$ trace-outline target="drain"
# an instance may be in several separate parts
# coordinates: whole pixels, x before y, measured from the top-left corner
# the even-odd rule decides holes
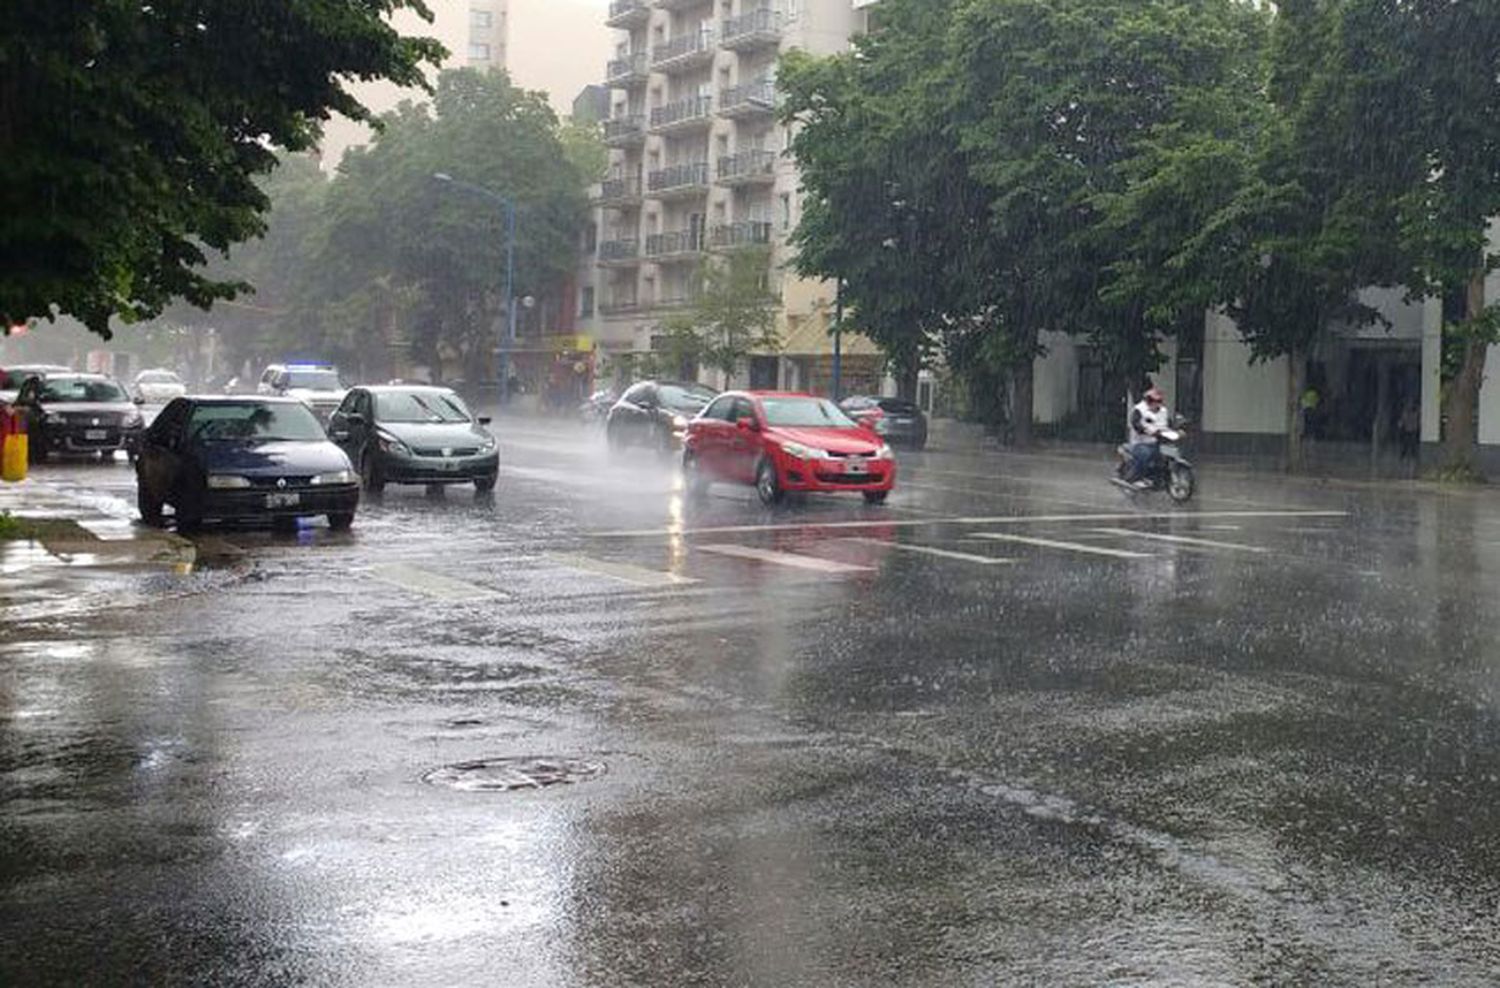
[[[430,770],[421,777],[424,782],[462,791],[506,791],[541,788],[587,781],[606,773],[604,763],[580,759],[533,756],[523,757],[486,759],[453,764]]]

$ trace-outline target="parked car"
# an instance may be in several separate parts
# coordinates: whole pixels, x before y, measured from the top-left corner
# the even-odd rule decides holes
[[[21,387],[27,379],[52,373],[71,373],[71,368],[61,365],[32,364],[28,365],[13,365],[0,370],[0,403],[9,404],[14,402]]]
[[[326,422],[332,412],[340,406],[346,394],[338,369],[333,364],[311,363],[278,363],[267,366],[258,382],[256,393],[261,395],[293,397],[302,401],[317,414],[320,421]]]
[[[896,397],[859,395],[846,397],[838,406],[859,424],[867,425],[893,445],[920,450],[924,448],[928,438],[928,424],[926,416],[914,402]]]
[[[68,372],[32,376],[24,380],[13,406],[26,413],[29,437],[28,458],[35,463],[43,462],[51,453],[110,455],[122,449],[134,458],[144,425],[140,411],[120,383],[105,375]]]
[[[146,524],[161,525],[164,505],[174,508],[178,530],[193,530],[206,519],[276,522],[324,514],[333,529],[347,529],[353,522],[359,498],[359,478],[345,453],[330,441],[312,411],[297,399],[250,396],[242,397],[184,397],[171,400],[145,433],[136,465],[139,511]]]
[[[147,369],[138,373],[132,384],[132,390],[135,396],[145,402],[153,404],[162,404],[187,393],[186,385],[175,372],[164,369]]]
[[[673,453],[680,448],[690,420],[719,394],[713,389],[700,384],[670,381],[643,381],[630,386],[609,411],[605,421],[606,438],[611,449],[620,450],[630,447],[642,447]]]
[[[496,440],[485,430],[491,419],[474,417],[454,390],[444,387],[416,385],[384,385],[353,388],[329,420],[329,434],[357,466],[366,491],[379,492],[389,483],[442,484],[472,483],[478,492],[489,492],[496,485],[499,459]]]
[[[712,401],[688,427],[682,464],[690,493],[698,495],[713,481],[754,485],[763,504],[777,504],[787,492],[861,492],[868,503],[883,503],[896,482],[896,465],[889,445],[873,431],[854,422],[830,400],[805,394],[757,392],[727,392]]]

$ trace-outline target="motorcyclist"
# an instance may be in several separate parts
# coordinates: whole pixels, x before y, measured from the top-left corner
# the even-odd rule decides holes
[[[1147,390],[1141,401],[1132,407],[1129,418],[1129,472],[1125,479],[1129,482],[1137,485],[1144,484],[1159,454],[1160,435],[1170,428],[1170,414],[1165,404],[1165,396],[1159,388],[1153,386]]]

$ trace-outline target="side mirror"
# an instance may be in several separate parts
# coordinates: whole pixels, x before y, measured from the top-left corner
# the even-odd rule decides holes
[[[136,405],[145,405],[145,399],[142,395],[137,395],[131,401]]]
[[[481,416],[476,419],[480,426],[488,426],[493,422],[492,417],[488,416]]]
[[[737,428],[743,432],[757,433],[761,430],[758,421],[753,418],[742,418],[737,420]]]

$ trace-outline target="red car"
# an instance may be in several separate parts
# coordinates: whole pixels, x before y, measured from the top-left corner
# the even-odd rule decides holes
[[[884,502],[895,483],[896,465],[888,444],[872,430],[857,424],[829,400],[805,394],[760,391],[722,393],[688,424],[682,465],[690,493],[700,494],[711,481],[753,484],[764,504],[778,503],[787,492],[861,492],[868,503]]]

